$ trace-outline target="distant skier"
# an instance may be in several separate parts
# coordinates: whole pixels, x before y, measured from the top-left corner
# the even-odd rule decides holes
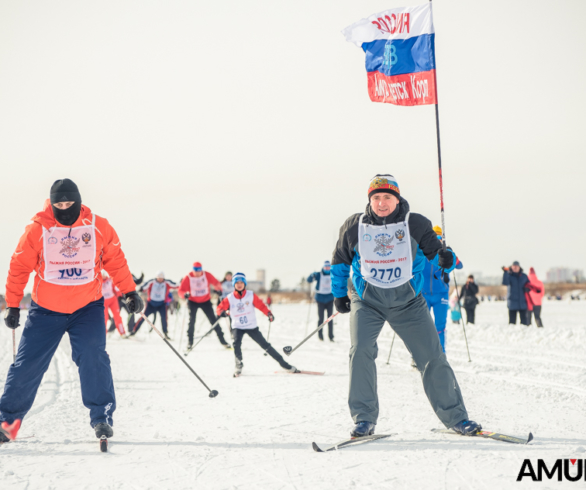
[[[520,324],[529,326],[527,311],[528,307],[525,293],[530,291],[528,276],[523,271],[518,261],[514,261],[511,267],[502,267],[503,275],[502,284],[507,286],[507,305],[509,312],[509,324],[516,324],[517,312],[519,316]]]
[[[270,293],[268,293],[266,301],[266,303],[269,309],[271,309],[271,308],[273,301]]]
[[[258,309],[266,315],[271,323],[274,321],[274,316],[263,302],[254,292],[246,290],[247,281],[244,273],[236,273],[233,277],[232,282],[235,290],[227,296],[217,307],[217,314],[220,316],[227,316],[228,311],[233,321],[234,337],[235,370],[234,377],[238,377],[242,373],[243,361],[241,346],[243,337],[246,334],[251,338],[267,353],[278,362],[281,367],[286,370],[294,373],[299,372],[295,367],[287,363],[284,359],[271,345],[264,337],[257,325],[255,309]]]
[[[168,296],[172,289],[177,289],[179,286],[171,280],[166,279],[163,271],[160,271],[155,278],[148,281],[139,289],[147,292],[147,305],[144,314],[147,317],[152,314],[160,313],[163,332],[166,339],[171,340],[168,335],[167,306]],[[135,335],[138,331],[144,321],[141,316],[137,322],[133,330],[130,335]]]
[[[357,437],[373,434],[379,413],[376,366],[375,361],[378,352],[377,339],[386,320],[402,340],[413,357],[421,374],[425,392],[434,411],[445,426],[465,435],[472,435],[481,429],[480,425],[470,420],[455,375],[442,350],[435,326],[421,292],[425,257],[448,274],[456,265],[456,256],[450,249],[444,250],[429,221],[421,215],[410,212],[408,202],[400,196],[399,186],[392,175],[377,175],[371,180],[368,191],[369,202],[364,213],[353,214],[342,226],[332,261],[332,287],[336,309],[341,313],[350,313],[350,382],[349,405],[355,426],[350,435]],[[352,300],[348,296],[347,282],[350,274],[352,268]]]
[[[541,313],[542,303],[545,292],[543,283],[539,280],[533,267],[532,266],[528,277],[532,290],[526,293],[529,297],[529,301],[533,311],[529,311],[528,316],[528,324],[531,324],[531,313],[534,314],[537,327],[543,328],[543,324],[541,318]]]
[[[221,285],[222,289],[220,298],[219,298],[217,306],[234,291],[234,287],[232,281],[233,276],[232,272],[228,271],[225,275],[223,280],[221,281]],[[230,331],[232,331],[232,321],[231,317],[228,317]]]
[[[120,311],[124,310],[128,313],[127,324],[127,331],[132,333],[135,323],[135,317],[134,313],[130,313],[122,296],[118,296],[118,303]],[[141,273],[141,276],[137,278],[133,273],[132,278],[137,286],[143,282],[144,278],[144,273]],[[114,318],[110,316],[110,324],[108,332],[112,332],[117,329]]]
[[[423,281],[422,294],[430,311],[433,309],[435,327],[438,333],[443,352],[445,352],[446,326],[449,306],[449,283],[450,279],[449,274],[425,257],[423,276]],[[441,227],[437,226],[432,229],[437,235],[438,240],[441,240],[442,231]],[[455,269],[462,269],[463,265],[458,259]]]
[[[466,312],[467,319],[467,323],[474,324],[475,322],[475,309],[479,302],[476,296],[479,291],[479,286],[475,283],[473,275],[469,275],[465,284],[461,289],[460,298],[463,306]]]
[[[108,271],[114,283],[124,294],[131,312],[142,311],[143,303],[135,288],[118,236],[107,220],[95,215],[82,202],[77,186],[69,179],[55,181],[42,211],[35,215],[23,234],[11,259],[6,288],[7,309],[4,323],[13,330],[19,326],[19,305],[31,271],[36,271],[32,296],[32,302],[22,335],[15,363],[10,366],[0,404],[0,420],[10,424],[19,419],[23,419],[32,406],[41,381],[64,334],[68,332],[74,361],[78,367],[83,405],[89,409],[90,421],[97,437],[113,435],[112,425],[116,402],[109,356],[106,351],[106,331],[104,319],[104,300],[102,294],[102,266]],[[0,442],[7,442],[5,437],[0,434]]]
[[[122,295],[117,287],[116,287],[106,271],[102,269],[102,293],[104,300],[104,306],[105,324],[107,324],[109,318],[108,309],[112,312],[113,319],[120,335],[124,337],[126,333],[124,327],[122,319],[120,315],[120,311],[118,303],[118,298],[123,296]]]
[[[334,296],[332,293],[330,269],[331,271],[331,262],[326,260],[322,268],[319,272],[315,272],[309,275],[306,282],[311,283],[315,280],[316,282],[316,291],[315,298],[318,310],[318,326],[322,325],[325,319],[329,318],[333,314]],[[328,324],[328,333],[330,341],[334,341],[334,323],[332,319]],[[318,333],[319,339],[323,341],[324,337],[322,328]],[[327,310],[327,316],[323,316]]]
[[[193,263],[193,270],[188,275],[184,277],[179,287],[179,294],[188,300],[189,315],[188,334],[188,351],[193,347],[193,342],[197,310],[202,309],[212,326],[217,321],[211,301],[211,286],[221,293],[222,285],[210,272],[204,272],[200,262]],[[215,331],[221,344],[228,348],[232,347],[226,342],[223,332],[220,326],[216,324]]]

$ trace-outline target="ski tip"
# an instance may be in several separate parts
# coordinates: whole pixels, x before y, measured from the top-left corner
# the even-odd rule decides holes
[[[101,437],[99,443],[100,451],[103,452],[107,452],[108,450],[108,440],[106,436],[104,435],[102,436]]]
[[[16,439],[19,430],[21,425],[21,419],[17,419],[11,424],[6,423],[8,422],[2,422],[1,427],[1,428],[8,438],[12,441]]]
[[[210,390],[209,397],[212,398],[213,398],[217,396],[218,395],[218,391],[216,390],[212,390],[211,392]]]
[[[314,442],[312,442],[312,447],[315,452],[324,452],[324,451],[320,449],[318,445]]]
[[[531,442],[534,438],[533,434],[530,432],[528,437],[527,440],[526,444],[530,444],[528,443]]]

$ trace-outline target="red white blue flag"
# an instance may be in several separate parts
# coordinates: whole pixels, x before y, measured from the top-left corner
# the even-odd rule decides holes
[[[436,90],[434,32],[431,2],[424,5],[391,9],[358,21],[342,31],[347,41],[352,42],[363,49],[366,54],[366,65],[369,95],[372,101],[407,106],[437,104]]]

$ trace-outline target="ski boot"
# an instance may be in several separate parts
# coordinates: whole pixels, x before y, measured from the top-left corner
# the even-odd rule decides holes
[[[102,422],[97,424],[94,428],[96,436],[99,439],[100,449],[101,452],[107,452],[108,446],[108,438],[113,437],[113,430],[111,426],[104,422]]]
[[[167,332],[164,332],[163,334],[165,339],[168,341],[172,341],[173,340],[169,337]]]
[[[289,368],[285,368],[285,370],[291,373],[300,373],[301,371],[296,368],[297,367],[291,365]]]
[[[473,421],[464,420],[456,424],[452,429],[456,432],[462,435],[469,436],[473,436],[478,432],[482,430],[481,425]]]
[[[240,376],[242,371],[243,366],[243,362],[240,360],[236,359],[235,364],[235,370],[233,376],[235,378]]]
[[[363,421],[356,423],[354,428],[351,432],[351,437],[353,438],[362,437],[374,434],[375,424],[370,422]]]

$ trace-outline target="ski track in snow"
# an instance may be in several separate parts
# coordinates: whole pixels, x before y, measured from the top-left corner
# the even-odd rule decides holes
[[[575,488],[570,482],[515,482],[523,459],[586,458],[586,303],[545,302],[543,313],[545,328],[508,326],[505,303],[482,303],[477,310],[478,324],[467,327],[472,363],[468,359],[461,326],[448,323],[448,357],[458,377],[471,418],[491,430],[524,437],[532,430],[536,439],[528,446],[430,433],[431,428],[441,427],[425,398],[418,373],[410,368],[410,357],[402,342],[396,337],[390,364],[386,364],[393,332],[386,325],[379,340],[378,372],[381,413],[376,433],[394,433],[392,437],[364,445],[323,454],[313,453],[312,440],[323,446],[346,438],[352,425],[347,406],[348,372],[348,315],[336,317],[336,343],[311,339],[288,359],[299,368],[327,372],[324,376],[274,374],[280,367],[246,336],[243,344],[244,368],[242,377],[233,379],[233,352],[222,348],[213,333],[186,359],[211,388],[219,390],[219,397],[210,400],[207,392],[158,337],[145,326],[135,338],[122,341],[116,332],[108,337],[118,403],[109,453],[101,454],[81,398],[77,369],[71,358],[69,339],[65,336],[43,380],[35,404],[23,424],[20,437],[35,436],[0,447],[0,477],[3,489],[299,489],[416,489]],[[305,335],[308,304],[274,306],[277,320],[271,329],[271,343],[281,352],[284,345],[296,345]],[[12,358],[11,331],[0,327],[0,371],[3,382]],[[182,321],[170,316],[171,335],[177,348]],[[209,323],[198,318],[196,336],[205,333]],[[312,305],[309,331],[314,328],[317,313]],[[268,321],[262,317],[260,326],[266,336]]]

